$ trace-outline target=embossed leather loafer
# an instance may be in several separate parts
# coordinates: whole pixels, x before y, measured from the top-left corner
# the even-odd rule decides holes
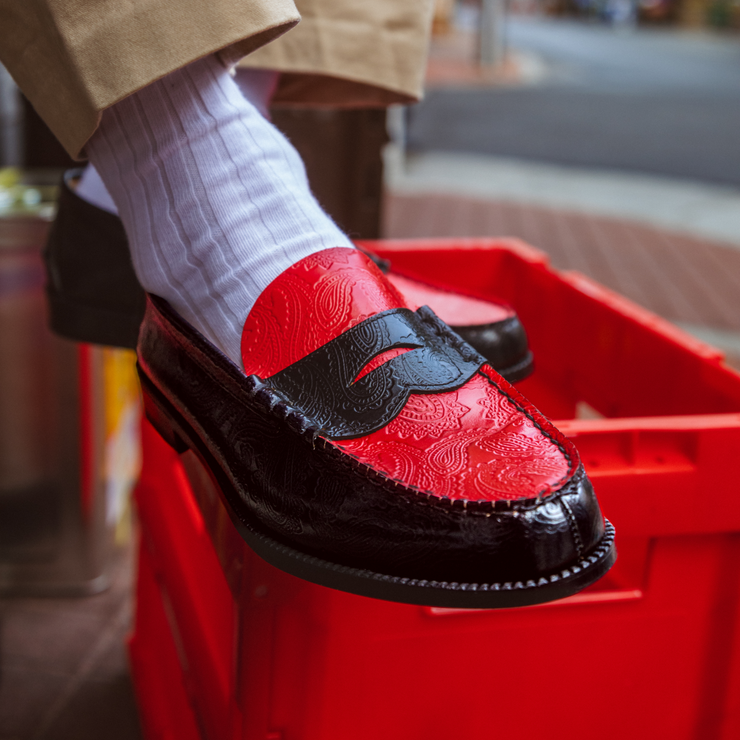
[[[47,271],[47,293],[51,328],[59,334],[73,340],[135,349],[139,328],[144,314],[145,296],[134,272],[124,229],[119,218],[80,198],[74,191],[73,182],[83,171],[78,169],[65,172],[61,185],[56,218],[51,228],[44,254]],[[391,272],[387,276],[401,291],[410,306],[428,305],[461,336],[481,353],[494,368],[512,383],[524,379],[532,371],[532,359],[524,329],[514,310],[504,304],[483,301],[432,287]],[[369,255],[386,271],[390,263]]]
[[[372,262],[359,251],[339,247],[314,254],[289,268],[263,292],[247,318],[242,340],[243,373],[158,297],[149,296],[137,350],[147,416],[168,442],[180,451],[193,450],[209,470],[237,527],[248,544],[267,561],[305,580],[358,594],[394,601],[446,607],[509,608],[572,595],[602,576],[615,561],[614,530],[604,519],[574,446],[427,307],[412,311]]]

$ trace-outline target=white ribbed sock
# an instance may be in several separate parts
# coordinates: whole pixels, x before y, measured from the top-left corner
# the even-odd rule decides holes
[[[117,214],[118,210],[100,175],[92,164],[88,164],[85,168],[75,191],[78,196],[95,206],[112,214]]]
[[[266,119],[270,120],[269,109],[269,103],[277,87],[279,79],[279,73],[273,70],[253,68],[236,68],[234,78],[242,95],[255,106]]]
[[[144,289],[167,299],[176,310],[241,367],[240,344],[242,326],[254,302],[267,285],[292,264],[319,250],[352,244],[319,206],[311,193],[301,158],[283,135],[243,96],[223,65],[213,55],[174,72],[105,110],[98,130],[85,148],[117,207],[129,239],[135,271]]]
[[[238,68],[235,73],[234,78],[240,91],[247,101],[251,102],[266,119],[270,120],[269,111],[270,100],[277,86],[279,78],[279,73],[272,70],[252,68]],[[113,214],[118,214],[117,207],[99,174],[92,164],[88,164],[83,171],[75,191],[78,196],[95,206]]]

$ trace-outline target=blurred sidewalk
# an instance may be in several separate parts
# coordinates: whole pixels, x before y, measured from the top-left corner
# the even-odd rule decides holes
[[[129,669],[125,638],[130,628],[133,606],[134,552],[133,541],[119,549],[111,574],[111,588],[100,594],[84,598],[0,597],[0,740],[141,740],[141,732]]]

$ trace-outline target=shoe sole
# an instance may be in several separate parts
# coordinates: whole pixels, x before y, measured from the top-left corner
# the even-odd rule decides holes
[[[573,565],[537,580],[496,583],[460,583],[407,578],[350,567],[313,556],[279,542],[256,521],[251,521],[241,512],[240,498],[228,475],[217,462],[197,433],[139,367],[146,416],[165,441],[178,453],[193,452],[213,478],[229,516],[247,545],[265,561],[285,572],[309,582],[362,596],[400,603],[446,608],[486,609],[520,607],[561,599],[577,593],[601,578],[616,561],[613,526],[605,520],[605,534],[592,552]]]
[[[523,380],[532,373],[534,365],[532,351],[527,353],[526,357],[513,365],[500,370],[496,370],[507,382],[514,384]]]

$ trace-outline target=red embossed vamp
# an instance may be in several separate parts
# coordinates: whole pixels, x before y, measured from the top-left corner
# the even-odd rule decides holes
[[[243,537],[263,558],[296,575],[332,587],[379,598],[440,606],[491,607],[525,605],[570,595],[602,576],[614,561],[613,529],[603,518],[574,446],[425,305],[413,311],[370,259],[356,250],[339,247],[314,254],[289,268],[262,293],[246,321],[242,338],[243,373],[159,299],[150,295],[139,344],[140,369],[148,417],[175,448],[194,450],[209,468]]]
[[[425,389],[423,384],[372,433],[328,434],[338,446],[361,462],[391,478],[435,496],[464,500],[487,500],[533,498],[560,486],[578,464],[577,452],[567,440],[553,430],[545,433],[542,425],[551,426],[532,408],[524,410],[526,402],[479,356],[475,356],[473,370],[462,381],[445,388]],[[356,404],[360,417],[379,404],[392,405],[390,398],[377,398],[380,367],[367,376],[361,393],[351,393],[357,386],[357,375],[377,357],[384,358],[389,382],[398,377],[404,366],[414,355],[389,357],[388,352],[402,346],[418,355],[423,343],[411,347],[412,337],[401,335],[395,343],[369,342],[366,334],[372,330],[368,324],[355,342],[346,333],[379,313],[405,309],[404,300],[368,257],[356,250],[336,247],[311,256],[288,269],[262,293],[244,325],[242,349],[245,372],[270,383],[269,379],[328,343],[347,337],[333,357],[323,357],[293,385],[293,402],[307,394],[314,397],[321,392],[336,395],[340,386],[349,390],[335,401],[341,407]],[[436,359],[451,362],[439,352],[421,360],[413,375],[428,383]],[[342,358],[357,357],[355,370],[346,378],[339,377]],[[315,398],[304,398],[297,405],[311,408]],[[444,330],[437,321],[436,334]]]

